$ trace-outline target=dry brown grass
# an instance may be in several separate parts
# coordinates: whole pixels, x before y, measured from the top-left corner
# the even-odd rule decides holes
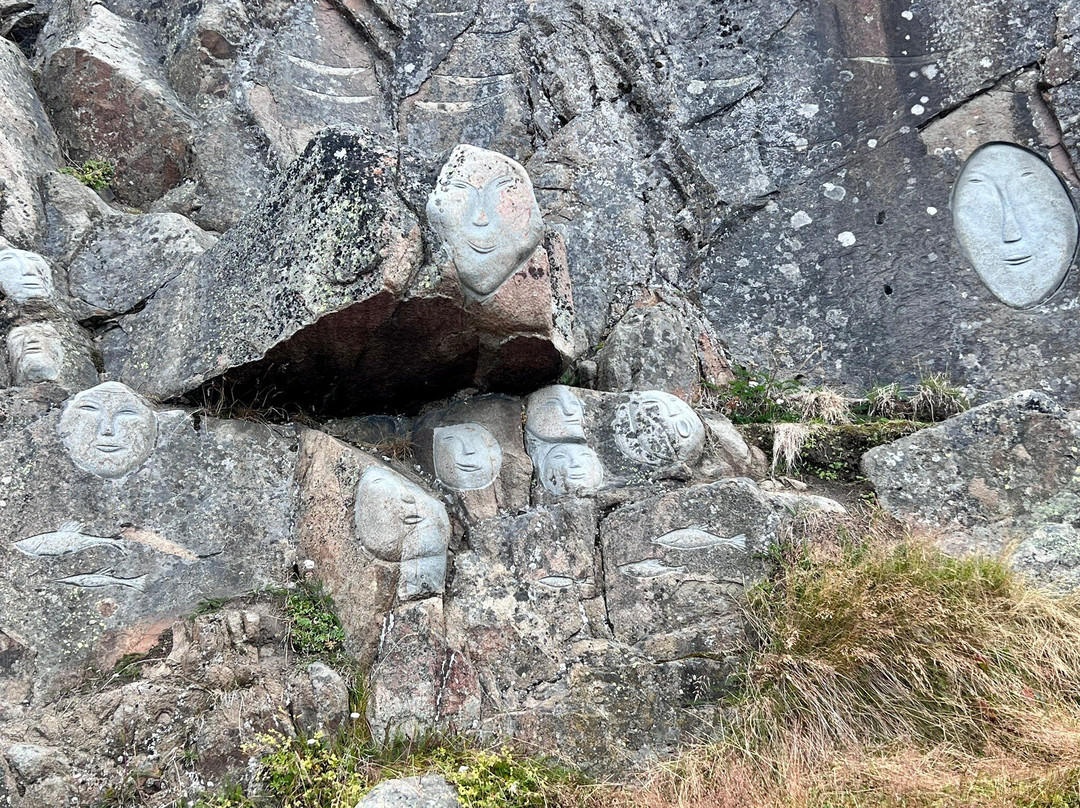
[[[817,420],[831,425],[851,423],[852,418],[851,401],[840,392],[825,386],[795,393],[790,396],[792,402],[803,420]]]
[[[778,469],[790,474],[800,459],[802,450],[813,431],[813,426],[802,423],[775,423],[773,427],[773,443],[771,468],[774,474]]]

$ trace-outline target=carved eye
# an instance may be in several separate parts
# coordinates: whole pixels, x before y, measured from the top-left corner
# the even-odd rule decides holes
[[[462,180],[455,179],[450,182],[451,187],[463,190],[469,190],[472,186],[468,183]]]
[[[689,438],[692,433],[692,428],[690,423],[684,418],[681,418],[676,421],[676,430],[678,435],[682,438]]]
[[[79,411],[92,412],[96,413],[100,411],[100,408],[98,406],[91,404],[83,404],[78,407]]]
[[[976,178],[970,178],[968,181],[969,184],[981,184],[984,182],[982,179]]]
[[[117,417],[138,417],[138,413],[131,409],[123,409],[116,413]]]
[[[418,514],[410,514],[405,516],[403,520],[404,524],[411,526],[418,524],[424,521],[423,517]]]

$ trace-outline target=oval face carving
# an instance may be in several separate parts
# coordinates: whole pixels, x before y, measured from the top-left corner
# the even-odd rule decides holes
[[[494,482],[501,469],[503,456],[501,448],[491,432],[479,424],[469,423],[436,428],[433,435],[433,461],[437,479],[449,488],[461,491],[476,490],[486,488]]]
[[[603,482],[603,466],[596,452],[586,445],[579,443],[566,443],[553,445],[540,459],[538,472],[540,481],[546,490],[553,494],[560,496],[575,493],[584,493],[595,492]]]
[[[612,426],[617,447],[628,458],[647,465],[661,465],[679,462],[692,463],[699,457],[704,446],[705,430],[700,418],[686,403],[674,395],[659,390],[629,393],[629,400],[619,406]]]
[[[522,166],[507,156],[468,145],[458,145],[441,171],[427,205],[428,222],[446,243],[458,273],[459,282],[466,299],[483,301],[493,295],[531,256],[543,239],[544,225],[530,179]]]
[[[568,441],[585,441],[584,422],[584,407],[575,393],[567,385],[552,385],[541,389],[530,395],[527,402],[525,428],[530,437],[540,441],[554,443]]]
[[[15,328],[8,334],[7,341],[8,356],[15,385],[23,385],[56,380],[60,374],[65,355],[63,343],[55,327],[46,323],[36,323]]]
[[[54,291],[51,268],[42,256],[32,252],[14,249],[0,250],[0,288],[6,296],[20,304],[32,299],[50,299]]]
[[[156,414],[141,397],[125,385],[117,382],[108,382],[77,394],[66,404],[58,426],[58,432],[75,466],[81,470],[105,478],[114,479],[122,477],[140,466],[149,458],[156,444],[157,430]]]
[[[363,472],[358,484],[355,503],[355,522],[358,537],[365,548],[374,556],[385,561],[399,562],[410,555],[417,557],[430,553],[444,552],[449,541],[450,523],[444,506],[415,484],[389,469],[378,466],[371,466]]]
[[[1036,153],[1015,144],[994,142],[976,149],[967,160],[953,188],[951,199],[954,229],[962,251],[991,292],[1005,304],[1017,308],[1027,308],[1045,301],[1060,287],[1074,259],[1078,238],[1077,214],[1067,188],[1052,168]]]

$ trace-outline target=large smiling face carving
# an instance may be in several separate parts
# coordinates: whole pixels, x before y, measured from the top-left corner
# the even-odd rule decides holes
[[[476,424],[462,424],[452,426],[435,428],[433,438],[433,459],[436,476],[440,482],[452,489],[462,491],[483,489],[491,484],[498,476],[502,463],[502,451],[494,436],[483,426]]]
[[[143,399],[126,386],[116,382],[109,382],[79,393],[68,401],[59,423],[59,434],[75,466],[81,470],[101,477],[113,479],[119,478],[141,466],[154,450],[157,433],[156,416]]]
[[[1005,143],[989,143],[979,148],[968,158],[954,186],[951,202],[956,235],[963,252],[987,287],[1005,304],[1018,308],[1027,308],[1043,302],[1059,288],[1073,260],[1077,248],[1078,226],[1076,213],[1066,187],[1050,166],[1037,154],[1017,145]]]
[[[17,303],[22,304],[32,299],[47,299],[53,296],[53,286],[51,269],[45,259],[36,253],[14,249],[0,250],[0,290]]]
[[[541,213],[528,175],[518,163],[504,155],[462,144],[455,148],[440,174],[427,206],[428,221],[449,247],[463,292],[468,299],[483,301],[495,293],[502,285],[534,252],[542,240],[544,229]]]

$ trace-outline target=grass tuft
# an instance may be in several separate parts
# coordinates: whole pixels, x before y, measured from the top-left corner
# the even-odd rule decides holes
[[[59,168],[60,173],[72,176],[86,186],[96,191],[100,191],[108,189],[114,181],[116,168],[113,162],[103,159],[88,159],[78,166]]]
[[[781,422],[773,425],[773,439],[771,468],[774,473],[781,467],[785,473],[790,473],[798,464],[802,450],[813,433],[813,426],[802,423],[787,423]]]

